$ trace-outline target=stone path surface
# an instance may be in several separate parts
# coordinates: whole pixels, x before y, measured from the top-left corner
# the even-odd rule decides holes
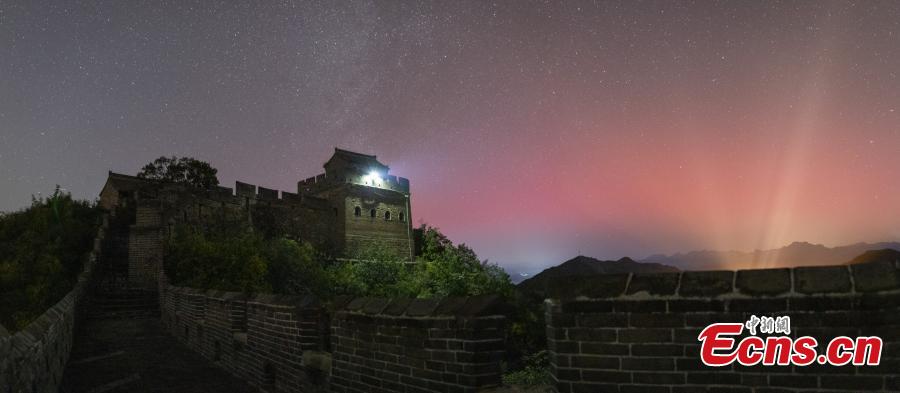
[[[139,316],[122,318],[90,318],[78,327],[71,356],[64,374],[61,392],[71,393],[142,392],[206,392],[229,393],[258,392],[254,388],[213,365],[209,361],[185,347],[163,331],[160,320],[151,316]]]

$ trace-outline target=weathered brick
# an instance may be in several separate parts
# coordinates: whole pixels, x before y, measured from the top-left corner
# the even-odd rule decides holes
[[[580,327],[600,328],[609,327],[624,327],[628,326],[628,314],[622,313],[606,313],[604,314],[584,314],[576,316],[577,325]]]
[[[677,286],[681,272],[673,272],[671,273],[637,273],[633,274],[626,292],[628,294],[634,294],[640,292],[646,292],[652,295],[673,295]]]
[[[570,340],[594,342],[615,342],[617,339],[617,331],[614,329],[588,328],[568,328],[567,331],[567,335]]]
[[[407,316],[408,315],[413,317],[422,316],[427,316],[431,315],[440,303],[440,299],[436,298],[431,298],[429,299],[413,299],[410,303],[405,312]]]
[[[727,302],[727,307],[730,312],[743,312],[757,314],[762,314],[776,312],[787,311],[787,298],[757,298],[755,299],[732,299]]]
[[[623,329],[618,332],[620,342],[627,343],[663,343],[672,341],[672,330],[668,329],[653,329],[649,328],[643,329],[636,329]]]
[[[785,293],[791,291],[791,273],[790,269],[760,269],[756,270],[741,270],[736,273],[735,285],[738,290],[743,293],[753,295],[775,295]]]
[[[610,301],[564,301],[561,306],[563,313],[604,313],[613,311],[613,303]]]
[[[893,263],[886,261],[881,262],[876,262],[851,265],[850,268],[852,271],[855,288],[857,292],[870,292],[895,289],[900,288],[900,272]]]
[[[734,272],[730,271],[688,271],[682,273],[681,284],[679,291],[680,296],[697,297],[704,297],[713,296],[733,292],[732,284]]]
[[[604,369],[609,369],[618,370],[620,367],[620,359],[616,357],[594,356],[579,355],[571,357],[571,366],[577,368]]]
[[[614,383],[625,383],[632,382],[631,373],[629,372],[620,371],[598,370],[586,369],[581,371],[581,375],[584,381],[591,382]]]
[[[823,312],[829,310],[852,310],[852,299],[847,297],[825,296],[811,296],[809,297],[796,297],[788,299],[788,309],[792,311],[808,311]]]
[[[730,370],[723,370],[713,369],[706,367],[706,371],[698,372],[691,372],[687,373],[686,383],[689,384],[716,385],[738,385],[742,384],[741,374],[735,373]]]
[[[821,377],[821,382],[822,386],[826,386],[830,389],[842,389],[856,391],[875,391],[883,389],[884,383],[883,377],[854,375],[855,376],[836,376],[826,375]]]
[[[640,357],[645,356],[684,356],[684,346],[677,344],[631,344],[631,355]]]
[[[665,312],[667,306],[666,301],[662,300],[620,300],[613,303],[614,310],[617,312],[635,312],[639,313],[660,312]]]
[[[675,371],[675,360],[670,357],[648,358],[649,357],[636,358],[626,357],[621,360],[621,365],[623,370],[650,371]]]
[[[725,308],[725,302],[720,300],[683,299],[668,300],[668,312],[724,312]]]
[[[619,385],[620,393],[670,393],[670,387],[664,386],[642,385],[639,384],[635,385]]]
[[[626,344],[617,344],[593,342],[584,342],[580,344],[581,353],[591,355],[616,356],[629,354],[629,346]]]
[[[685,383],[685,375],[682,373],[660,372],[635,372],[632,377],[633,383],[638,384],[669,385],[679,385]]]
[[[648,313],[631,313],[629,319],[629,324],[633,327],[684,327],[685,325],[684,315],[680,314]]]
[[[818,378],[814,376],[788,375],[769,375],[769,381],[770,385],[774,386],[804,388],[815,388],[818,384]]]
[[[822,293],[845,293],[850,291],[851,285],[849,272],[847,267],[843,266],[804,267],[794,268],[794,288],[795,292],[807,294]]]

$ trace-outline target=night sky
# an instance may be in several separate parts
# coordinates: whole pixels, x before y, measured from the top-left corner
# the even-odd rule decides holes
[[[829,245],[900,238],[900,2],[631,2],[443,2],[421,4],[390,1],[341,3],[203,1],[74,3],[1,0],[0,17],[0,211],[26,207],[32,194],[49,193],[57,183],[80,198],[96,198],[109,170],[131,174],[159,155],[191,156],[211,162],[227,187],[237,180],[295,192],[297,180],[317,174],[335,146],[377,155],[395,174],[411,179],[414,219],[438,226],[455,241],[469,243],[479,255],[515,271],[553,265],[580,253],[605,259],[698,249],[767,249],[802,240]]]

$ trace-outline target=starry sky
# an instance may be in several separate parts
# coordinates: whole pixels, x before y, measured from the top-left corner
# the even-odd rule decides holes
[[[898,240],[900,232],[900,2],[711,2],[547,2],[513,1],[372,2],[98,1],[90,3],[2,0],[0,14],[0,211],[26,207],[32,194],[49,193],[57,183],[80,198],[96,198],[108,170],[133,174],[158,155],[191,156],[211,162],[226,186],[238,180],[294,192],[297,180],[317,174],[335,146],[377,155],[395,174],[412,180],[413,220],[437,225],[455,241],[468,243],[479,255],[515,271],[540,269],[580,254],[606,259],[693,250],[774,248],[799,240],[835,246],[860,241]]]

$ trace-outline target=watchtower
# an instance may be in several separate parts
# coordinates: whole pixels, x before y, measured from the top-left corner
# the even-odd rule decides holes
[[[390,168],[377,160],[376,156],[335,148],[334,155],[323,165],[325,173],[299,181],[298,186],[298,193],[328,200],[336,216],[335,241],[345,257],[354,258],[368,247],[379,245],[387,246],[392,253],[412,259],[413,253],[412,229],[410,221],[411,204],[408,179],[389,174]]]

